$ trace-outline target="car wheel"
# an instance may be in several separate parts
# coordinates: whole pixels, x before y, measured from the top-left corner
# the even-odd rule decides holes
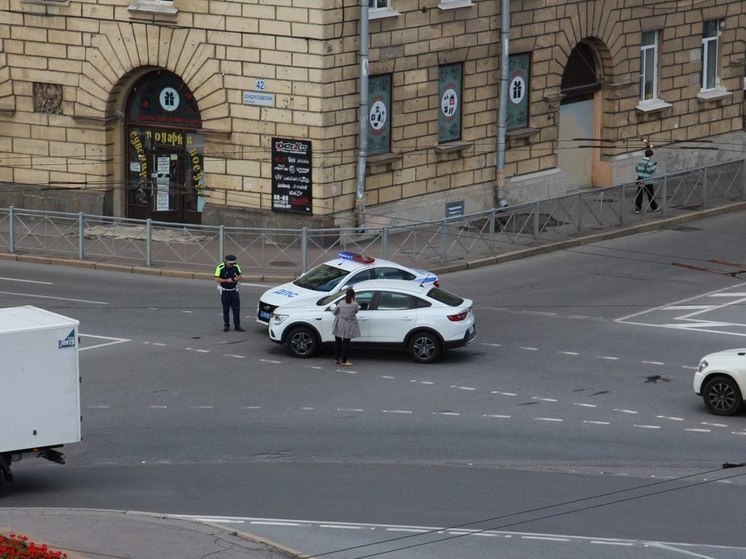
[[[291,353],[296,357],[306,358],[314,356],[318,352],[319,344],[316,334],[311,328],[304,326],[300,326],[292,329],[288,335],[287,340],[287,345]]]
[[[724,376],[719,376],[712,379],[707,382],[702,393],[706,407],[712,413],[716,415],[729,416],[738,412],[743,402],[742,395],[737,383],[731,378]]]
[[[408,347],[410,354],[415,361],[421,363],[430,363],[439,359],[442,352],[442,348],[441,343],[437,336],[428,332],[423,331],[421,332],[416,332],[410,337]]]

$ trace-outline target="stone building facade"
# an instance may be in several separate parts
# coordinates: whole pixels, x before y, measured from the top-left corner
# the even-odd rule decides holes
[[[358,189],[361,9],[359,0],[0,0],[0,204],[182,222],[297,227],[354,224]],[[744,0],[647,0],[511,0],[504,198],[511,203],[633,180],[634,162],[648,143],[655,147],[660,170],[673,171],[743,156],[742,144],[745,62]],[[366,0],[370,3],[368,141],[364,195],[366,221],[383,225],[399,219],[440,219],[448,212],[476,212],[496,205],[497,131],[501,33],[501,0]]]

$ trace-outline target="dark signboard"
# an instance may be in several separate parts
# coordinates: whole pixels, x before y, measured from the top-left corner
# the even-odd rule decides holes
[[[312,214],[312,164],[311,141],[280,138],[272,138],[272,211]]]

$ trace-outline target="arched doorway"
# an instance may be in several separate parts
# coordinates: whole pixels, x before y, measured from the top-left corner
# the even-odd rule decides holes
[[[558,136],[558,165],[565,175],[568,187],[584,187],[593,185],[593,167],[597,154],[593,146],[597,144],[598,132],[597,127],[600,119],[596,118],[595,94],[601,90],[601,81],[597,73],[596,53],[588,43],[579,43],[572,51],[564,71],[561,86],[562,95]]]
[[[147,74],[134,85],[126,102],[126,142],[127,150],[126,165],[127,186],[125,203],[126,216],[131,218],[183,223],[200,223],[203,200],[201,194],[204,184],[203,161],[203,141],[199,131],[202,125],[199,109],[191,91],[177,75],[164,70],[158,70]]]

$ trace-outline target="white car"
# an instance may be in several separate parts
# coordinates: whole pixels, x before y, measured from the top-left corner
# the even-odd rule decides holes
[[[273,311],[279,306],[290,302],[309,298],[315,300],[324,295],[339,292],[362,281],[377,279],[388,279],[405,280],[438,286],[438,276],[426,270],[414,269],[386,260],[379,259],[347,251],[339,252],[338,259],[330,260],[311,269],[292,282],[269,289],[260,297],[257,308],[257,322],[268,324]]]
[[[476,336],[475,320],[471,300],[459,297],[429,283],[420,283],[398,280],[369,280],[355,285],[356,301],[361,305],[357,317],[362,336],[351,339],[354,346],[394,346],[406,349],[414,360],[421,363],[431,363],[440,358],[444,350],[467,346]],[[345,297],[344,291],[318,298],[289,303],[274,310],[268,329],[270,340],[285,345],[295,357],[311,357],[318,353],[321,345],[335,342],[332,333],[334,306]]]
[[[695,393],[702,396],[708,410],[715,415],[733,415],[741,409],[743,402],[743,395],[746,388],[746,348],[726,350],[709,354],[703,357],[694,376],[693,388]]]

